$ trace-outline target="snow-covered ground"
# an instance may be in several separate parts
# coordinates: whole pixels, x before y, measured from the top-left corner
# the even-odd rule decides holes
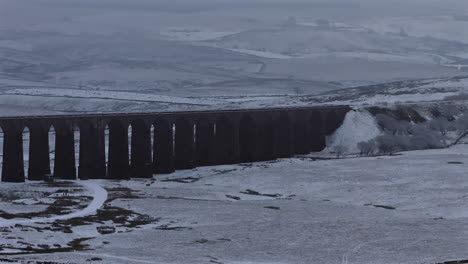
[[[356,87],[352,88],[336,90],[329,92],[325,92],[317,95],[307,96],[303,96],[301,100],[318,103],[331,104],[368,105],[379,105],[414,104],[429,102],[458,101],[462,101],[466,100],[465,94],[468,92],[468,78],[465,74],[460,76],[445,78],[432,78],[417,80],[409,80]]]
[[[468,22],[466,19],[449,16],[434,16],[430,17],[426,16],[418,17],[404,17],[395,17],[380,19],[373,19],[362,25],[372,29],[377,32],[382,32],[386,33],[391,32],[395,33],[399,32],[403,29],[408,34],[414,36],[430,36],[439,39],[444,39],[464,43],[468,43],[468,37],[464,34],[460,34],[460,29],[468,26]]]
[[[25,251],[23,243],[29,243],[33,249],[39,244],[52,245],[82,238],[78,251],[11,255],[0,252],[0,258],[21,263],[31,261],[54,261],[60,263],[84,263],[95,257],[94,263],[390,263],[440,263],[445,261],[466,259],[468,215],[466,196],[468,185],[465,180],[468,156],[468,145],[458,145],[449,149],[406,152],[391,156],[329,160],[315,160],[311,157],[285,159],[271,162],[198,168],[152,179],[124,181],[102,181],[98,183],[111,193],[105,206],[142,214],[158,221],[135,228],[121,229],[119,220],[99,222],[91,215],[87,224],[63,221],[57,226],[71,225],[72,233],[43,229],[51,224],[37,224],[31,227],[24,226],[12,227],[1,234],[1,244],[11,244],[11,254],[15,248]],[[110,234],[99,234],[95,229],[104,224],[122,231]],[[27,190],[34,190],[34,183],[21,184]],[[117,190],[126,190],[127,195]]]
[[[160,33],[161,35],[171,40],[184,41],[204,41],[208,40],[215,39],[225,36],[238,33],[239,32],[233,31],[213,31],[210,29],[191,28],[177,27],[171,27],[163,29]]]
[[[218,103],[212,99],[203,100],[202,98],[192,98],[194,99],[150,94],[116,91],[106,91],[79,89],[58,89],[37,88],[19,89],[20,88],[9,90],[4,92],[5,95],[28,95],[33,96],[56,97],[86,98],[107,99],[122,100],[138,102],[140,101],[149,102],[156,102],[178,104],[210,105]]]

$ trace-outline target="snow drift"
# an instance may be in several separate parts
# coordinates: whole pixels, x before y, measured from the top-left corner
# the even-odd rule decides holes
[[[327,137],[327,148],[322,152],[326,154],[347,155],[357,154],[364,155],[372,155],[390,153],[401,151],[444,148],[455,144],[468,134],[468,113],[465,105],[443,104],[399,106],[392,108],[384,108],[372,107],[364,109],[355,109],[347,114],[343,123],[333,134]]]
[[[382,133],[374,117],[367,110],[354,110],[349,112],[348,112],[341,127],[333,134],[327,138],[327,148],[325,151],[329,152],[344,153],[359,153],[358,143],[371,140],[382,134]]]

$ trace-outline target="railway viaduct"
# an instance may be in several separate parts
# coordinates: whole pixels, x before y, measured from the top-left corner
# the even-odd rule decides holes
[[[343,121],[345,114],[351,109],[347,106],[328,107],[284,108],[177,112],[94,114],[45,116],[0,117],[0,126],[4,134],[3,151],[2,182],[23,182],[27,178],[31,180],[43,180],[44,176],[52,173],[55,177],[65,179],[114,179],[149,178],[156,174],[168,174],[178,170],[190,169],[200,166],[218,165],[271,160],[323,150],[326,146],[325,137],[337,129]],[[27,127],[30,132],[28,170],[25,174],[23,151],[23,132]],[[49,134],[52,126],[55,132],[55,151],[53,173],[50,165]],[[75,137],[79,139],[79,144],[75,148]],[[106,131],[108,131],[108,139],[106,142]],[[132,132],[129,137],[129,126]]]

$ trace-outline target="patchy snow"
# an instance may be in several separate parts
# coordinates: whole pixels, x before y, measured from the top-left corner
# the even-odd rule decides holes
[[[447,55],[453,56],[464,59],[468,59],[468,52],[459,52],[457,53],[449,54]]]
[[[430,16],[416,17],[402,16],[400,17],[385,17],[372,19],[360,22],[361,25],[381,33],[398,33],[403,29],[409,36],[429,37],[459,42],[464,43],[468,43],[468,36],[460,33],[468,26],[468,20],[456,20],[449,16]]]
[[[90,181],[77,181],[78,183],[92,191],[93,195],[93,199],[91,203],[87,207],[82,210],[68,214],[64,215],[60,215],[47,218],[35,218],[23,220],[11,219],[0,219],[0,227],[4,227],[19,224],[31,224],[41,222],[52,222],[58,220],[64,220],[89,215],[95,213],[104,203],[107,199],[107,191],[103,188],[99,186],[99,181],[88,180]]]
[[[229,49],[229,50],[241,53],[252,55],[259,57],[277,59],[289,59],[294,57],[286,55],[285,55],[268,51],[261,51],[245,49]]]
[[[380,263],[437,263],[466,258],[467,240],[464,231],[468,223],[466,197],[468,186],[466,179],[468,145],[458,145],[448,149],[406,152],[393,156],[371,157],[314,161],[308,158],[292,158],[260,163],[205,167],[176,172],[170,175],[158,175],[153,179],[135,179],[128,181],[100,181],[99,184],[109,189],[130,188],[140,195],[135,199],[118,199],[109,204],[160,218],[156,226],[120,232],[98,236],[91,227],[74,228],[71,234],[54,232],[48,243],[61,243],[63,236],[92,238],[84,242],[90,246],[87,251],[11,256],[11,260],[57,261],[61,263],[85,263],[88,258],[99,257],[103,264],[146,263],[269,263],[341,263],[342,259],[347,259],[349,263],[369,264]],[[24,231],[23,227],[12,230],[17,236],[26,237],[25,242],[37,244],[51,232]],[[364,113],[355,113],[358,120],[366,120]]]
[[[329,25],[328,26],[329,29],[342,30],[357,32],[368,32],[371,30],[368,28],[366,28],[359,25],[352,24],[341,22],[328,21]],[[327,26],[320,25],[319,23],[315,22],[297,22],[296,25],[308,27],[325,28],[327,28]]]
[[[134,263],[153,264],[158,264],[158,262],[152,261],[142,260],[135,258],[131,258],[120,256],[116,256],[108,254],[103,254],[83,253],[74,253],[74,254],[82,256],[85,256],[90,257],[88,256],[95,257],[104,258],[112,260],[123,261],[126,263]]]
[[[57,87],[68,88],[72,88],[72,86],[68,86],[58,85],[52,83],[35,81],[30,81],[17,79],[1,78],[0,79],[0,87],[6,87],[4,88],[13,87],[17,88],[20,87],[44,87],[53,88]]]
[[[302,58],[333,59],[346,58],[357,59],[361,59],[371,61],[398,62],[410,63],[423,64],[427,64],[434,63],[434,56],[427,54],[410,53],[402,54],[380,53],[370,52],[366,52],[351,51],[347,52],[325,52],[311,53],[300,57]]]
[[[173,27],[169,27],[160,31],[160,34],[170,40],[185,41],[205,41],[215,39],[234,34],[238,33],[238,31],[218,31],[210,29],[194,28]]]
[[[441,80],[434,83],[428,84],[418,87],[419,89],[436,88],[441,88],[445,89],[456,88],[460,89],[468,90],[468,78],[464,78],[464,79],[455,80],[449,79],[451,80]]]
[[[99,90],[60,89],[34,88],[19,88],[17,89],[13,89],[3,92],[3,94],[14,95],[22,95],[45,96],[71,97],[80,98],[88,98],[109,99],[122,100],[152,102],[159,102],[179,104],[211,105],[218,104],[219,102],[213,99],[209,100],[205,100],[201,98],[188,98],[150,94],[130,92],[111,91]]]
[[[51,204],[55,202],[55,200],[54,199],[46,198],[34,199],[36,198],[31,198],[27,199],[23,199],[13,200],[12,203],[17,204],[29,205],[42,204]]]
[[[384,95],[376,95],[372,97],[366,98],[364,100],[357,102],[357,101],[353,103],[363,104],[362,103],[373,105],[391,104],[407,102],[417,103],[418,102],[429,102],[440,101],[449,96],[457,95],[457,92],[440,92],[438,93],[410,93],[406,94]],[[340,102],[341,105],[345,102]]]
[[[341,127],[336,130],[335,133],[327,138],[327,147],[325,152],[332,152],[339,151],[343,154],[348,153],[359,153],[358,143],[371,140],[382,134],[382,132],[378,126],[374,117],[368,112],[364,110],[353,110],[348,112]]]
[[[5,48],[23,51],[32,51],[32,45],[21,42],[20,42],[13,40],[0,40],[0,48]]]
[[[286,95],[273,95],[265,96],[257,95],[259,96],[252,95],[254,96],[235,97],[233,98],[225,98],[224,100],[228,102],[237,102],[241,103],[248,102],[256,102],[266,100],[264,101],[271,100],[276,100],[274,99],[281,100],[285,100]]]

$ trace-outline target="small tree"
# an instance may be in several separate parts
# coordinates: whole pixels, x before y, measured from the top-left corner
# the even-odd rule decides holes
[[[369,156],[375,154],[377,147],[376,141],[372,139],[366,142],[359,142],[357,146],[360,151],[360,155],[364,155]]]
[[[338,146],[333,147],[332,151],[335,153],[337,158],[341,158],[346,151],[347,151],[346,147],[341,145],[336,145]]]

